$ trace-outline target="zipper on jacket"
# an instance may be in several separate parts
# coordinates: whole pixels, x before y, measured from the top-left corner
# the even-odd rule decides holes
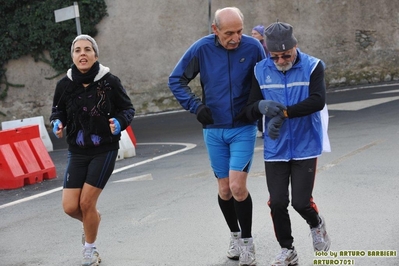
[[[229,81],[229,91],[230,105],[231,119],[232,117],[231,124],[232,128],[234,128],[234,113],[232,91],[231,73],[230,62],[230,52],[231,51],[227,50],[228,69]]]

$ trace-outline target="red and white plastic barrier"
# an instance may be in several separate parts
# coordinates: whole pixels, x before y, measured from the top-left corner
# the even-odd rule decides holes
[[[120,146],[118,153],[117,160],[120,160],[126,158],[132,157],[136,155],[135,146],[136,148],[136,139],[133,131],[130,125],[125,130],[121,132],[121,138],[119,142],[119,146]]]
[[[53,150],[53,145],[50,138],[45,125],[43,116],[39,116],[35,117],[27,118],[17,120],[5,121],[1,122],[2,130],[18,128],[23,126],[34,125],[38,125],[39,127],[40,136],[48,152],[54,151]]]
[[[24,187],[22,186],[41,182],[46,179],[51,179],[56,177],[56,171],[55,166],[40,136],[38,125],[33,125],[0,131],[0,189],[14,189]]]

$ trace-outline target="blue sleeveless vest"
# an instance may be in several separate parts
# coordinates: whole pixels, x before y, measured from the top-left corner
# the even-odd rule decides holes
[[[266,129],[264,142],[264,157],[265,161],[288,161],[292,159],[297,160],[313,158],[321,155],[323,147],[323,133],[320,112],[316,112],[307,116],[287,119],[286,118],[280,131],[280,137],[276,140],[269,139]],[[306,54],[302,53],[297,49],[298,55],[300,59],[291,69],[284,74],[276,68],[273,61],[269,59],[263,60],[256,64],[255,69],[255,75],[261,89],[264,99],[276,101],[282,103],[287,106],[291,106],[304,100],[309,96],[309,84],[311,75],[320,60]],[[265,129],[270,118],[265,117],[264,122]]]

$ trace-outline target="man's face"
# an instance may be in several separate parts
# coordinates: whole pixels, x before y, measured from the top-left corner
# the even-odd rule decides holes
[[[216,27],[216,25],[212,25],[213,30],[214,34],[218,37],[219,41],[219,42],[224,48],[229,50],[234,49],[238,47],[241,40],[243,29],[243,25],[241,20],[237,19],[229,21],[222,23],[221,22],[220,28]]]
[[[270,59],[273,60],[276,67],[279,71],[287,71],[293,67],[294,61],[296,58],[296,47],[295,45],[292,49],[282,52],[270,52]]]

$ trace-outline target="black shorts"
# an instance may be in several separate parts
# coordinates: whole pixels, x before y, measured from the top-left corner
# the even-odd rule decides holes
[[[63,188],[82,188],[85,182],[95,187],[102,189],[104,188],[114,169],[117,156],[119,150],[112,150],[104,153],[93,155],[85,155],[68,152],[68,161],[64,179]]]

